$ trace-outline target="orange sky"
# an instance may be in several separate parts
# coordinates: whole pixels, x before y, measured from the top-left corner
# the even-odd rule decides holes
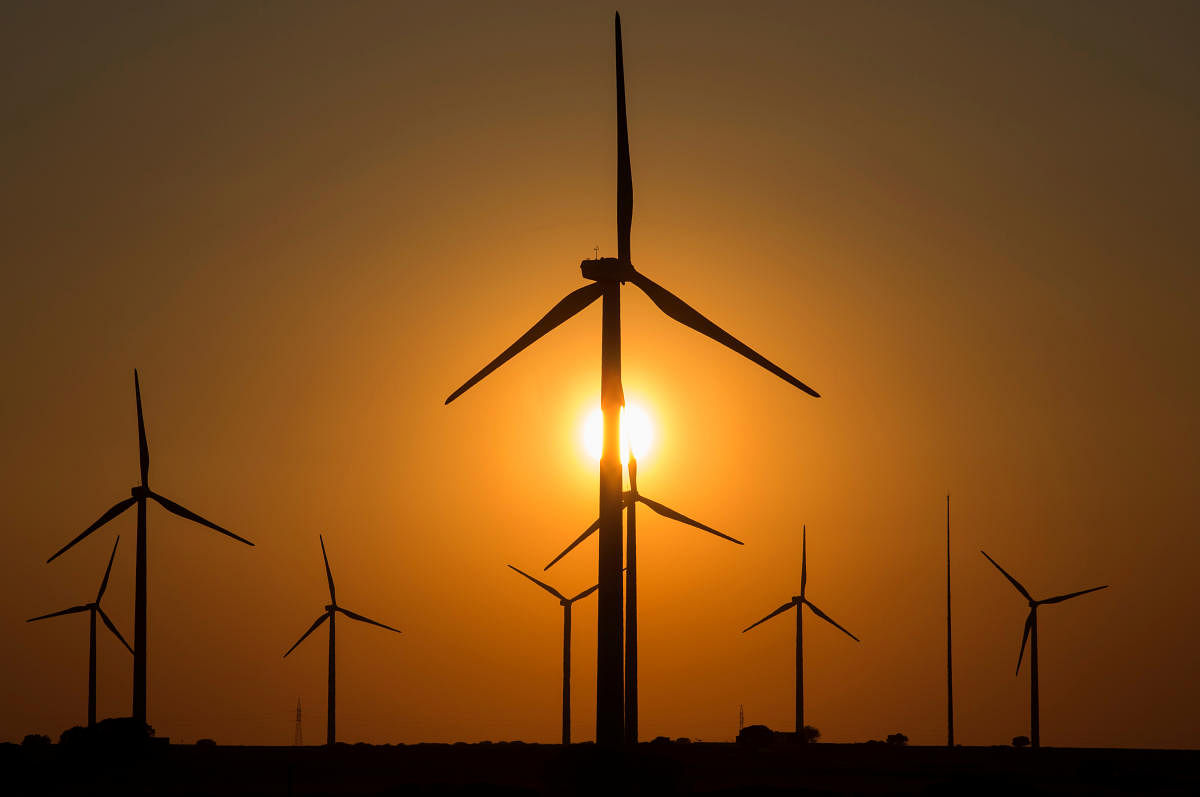
[[[150,720],[162,736],[257,744],[290,744],[296,696],[303,698],[306,741],[324,736],[325,631],[280,658],[327,602],[317,534],[324,533],[343,605],[405,631],[339,625],[339,735],[351,741],[557,740],[561,617],[556,604],[503,566],[538,568],[596,516],[596,469],[579,443],[579,427],[599,396],[599,309],[589,309],[446,408],[441,400],[581,281],[581,258],[615,253],[612,8],[609,4],[461,4],[8,6],[1,14],[0,360],[8,377],[0,408],[4,556],[0,739],[59,732],[85,718],[87,630],[82,616],[25,625],[26,618],[91,599],[116,533],[123,535],[105,608],[131,639],[134,517],[130,513],[49,566],[43,560],[127,492],[138,476],[131,368],[141,369],[155,489],[258,543],[252,550],[150,508]],[[642,491],[747,542],[742,549],[645,514],[640,536],[642,734],[731,740],[742,703],[747,721],[791,728],[793,627],[786,619],[738,633],[799,590],[800,523],[809,524],[809,596],[864,642],[814,622],[807,626],[807,716],[828,741],[859,741],[901,731],[922,745],[944,741],[943,495],[954,494],[957,736],[965,744],[1003,744],[1027,730],[1027,679],[1013,676],[1025,606],[977,551],[983,547],[1039,596],[1110,583],[1111,589],[1040,612],[1044,744],[1197,747],[1197,485],[1198,200],[1200,82],[1195,4],[868,4],[629,4],[622,7],[635,197],[632,255],[637,267],[824,394],[816,401],[669,319],[631,287],[624,292],[625,388],[656,420],[656,451],[639,464]],[[576,607],[574,737],[591,738],[594,721],[594,598]],[[128,713],[131,657],[101,634],[99,712]],[[594,542],[551,571],[550,581],[571,594],[595,583]]]

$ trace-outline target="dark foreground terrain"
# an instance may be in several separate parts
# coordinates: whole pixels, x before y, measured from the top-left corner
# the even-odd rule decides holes
[[[302,795],[349,794],[834,794],[926,794],[949,795],[1004,794],[1200,794],[1200,751],[1072,749],[946,748],[824,744],[753,749],[731,744],[642,744],[635,750],[608,755],[592,746],[509,744],[301,747],[152,746],[136,753],[129,750],[102,752],[54,745],[35,748],[6,745],[0,752],[0,792],[9,794]]]

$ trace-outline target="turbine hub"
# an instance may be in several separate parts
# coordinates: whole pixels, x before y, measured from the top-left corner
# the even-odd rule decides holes
[[[327,612],[333,612],[336,608],[335,604],[330,604],[325,606],[326,613]]]
[[[799,604],[803,602],[803,597],[801,596],[793,596],[791,601],[795,604]]]
[[[148,487],[141,485],[136,485],[131,490],[131,496],[140,499],[149,497],[150,491]]]
[[[581,261],[581,272],[584,278],[599,282],[625,282],[628,278],[628,274],[631,267],[629,263],[623,263],[617,258],[596,258]]]

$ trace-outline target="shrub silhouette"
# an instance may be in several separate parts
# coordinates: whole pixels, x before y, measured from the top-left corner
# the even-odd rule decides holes
[[[908,742],[908,737],[902,733],[889,734],[886,740],[889,745],[898,746],[905,746]]]
[[[22,739],[22,747],[36,747],[47,746],[51,744],[51,740],[48,736],[41,734],[28,734]]]
[[[1023,748],[1030,745],[1030,739],[1024,735],[1020,735],[1012,738],[1012,746],[1015,748]]]
[[[821,735],[820,731],[816,727],[809,725],[804,725],[800,740],[805,743],[816,743]]]
[[[143,743],[155,735],[153,728],[144,722],[140,727],[135,719],[127,717],[103,719],[93,727],[75,726],[63,732],[60,736],[60,744],[71,746],[80,746],[84,745],[106,747],[114,747],[129,746]]]
[[[774,733],[769,727],[761,724],[756,724],[743,727],[736,738],[738,744],[754,747],[761,747],[770,743],[773,739]]]

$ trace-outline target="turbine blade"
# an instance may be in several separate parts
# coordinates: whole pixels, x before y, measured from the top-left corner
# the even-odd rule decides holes
[[[600,584],[597,584],[583,591],[568,600],[573,603],[585,597],[598,590]]]
[[[137,370],[135,368],[135,394],[136,398],[139,440],[140,465],[141,483],[143,487],[148,486],[148,473],[150,462],[147,438],[145,428],[140,390],[140,384]]]
[[[326,571],[330,593],[331,603],[336,603],[335,596],[335,591],[334,580],[332,576],[331,570],[326,553],[325,547],[323,543],[323,536],[319,535],[320,542]]]
[[[1022,638],[1017,667],[1015,674],[1019,675],[1020,670],[1027,641],[1031,632],[1032,626],[1034,619],[1034,609],[1031,609],[1026,621]]]
[[[97,606],[98,606],[107,586],[120,537],[118,535],[114,543],[114,546],[101,584],[96,599]]]
[[[1108,587],[1108,585],[1091,588],[1054,597],[1037,602],[1040,604],[1048,604],[1057,603],[1092,592],[1104,589]]]
[[[623,51],[619,12],[615,18],[617,113],[617,223],[618,259],[623,263],[630,263],[630,236],[633,208],[633,194],[629,146],[623,62]]]
[[[120,633],[114,624],[102,609],[97,605],[97,610],[102,620],[107,627],[120,641],[129,651],[132,655],[133,650],[126,640]]]
[[[739,545],[744,545],[741,541],[718,531],[704,524],[685,516],[680,513],[646,497],[639,495],[637,499],[660,515],[694,527]]]
[[[637,485],[637,461],[631,447],[629,453],[629,457],[627,467],[630,483],[630,489],[628,493],[636,496],[638,492]]]
[[[336,610],[353,619],[366,623],[378,626],[385,629],[398,633],[402,633],[400,630],[390,626],[371,619],[364,616],[343,608],[337,606]]]
[[[210,528],[247,545],[254,547],[254,543],[223,528],[157,493],[149,492],[150,496],[169,511],[176,515]]]
[[[605,288],[604,284],[596,282],[578,289],[569,294],[557,304],[540,320],[514,343],[450,395],[444,402],[448,404],[531,344],[585,308],[602,294]]]
[[[802,525],[802,568],[800,593],[803,598],[805,592],[807,576],[806,567],[806,525]]]
[[[28,619],[26,622],[31,622],[69,614],[77,613],[89,610],[90,606],[86,605],[77,606]]]
[[[793,601],[789,601],[763,618],[744,629],[743,630],[743,634],[756,626],[791,608],[796,603]]]
[[[293,646],[282,656],[285,658],[306,638],[331,616],[326,612],[321,615],[297,641]]]
[[[982,554],[1002,573],[1027,600],[1033,600],[1028,592],[1015,578],[1006,571],[985,552],[981,550]]]
[[[559,591],[519,569],[509,564],[508,567],[520,574],[561,600],[567,600]]]
[[[136,498],[130,497],[119,502],[109,509],[83,532],[49,558],[46,563],[51,562],[97,529],[118,516],[136,502]]]
[[[805,598],[804,603],[812,610],[815,615],[833,625],[856,641],[861,642],[861,640],[835,621],[829,616]]]
[[[599,518],[585,529],[583,533],[578,537],[552,560],[549,564],[545,566],[544,571],[547,570],[555,564],[592,534],[598,530],[600,521]]]
[[[820,394],[754,350],[719,327],[710,320],[669,291],[630,267],[629,272],[629,280],[639,287],[666,315],[742,355],[794,386],[814,397],[820,398]]]

